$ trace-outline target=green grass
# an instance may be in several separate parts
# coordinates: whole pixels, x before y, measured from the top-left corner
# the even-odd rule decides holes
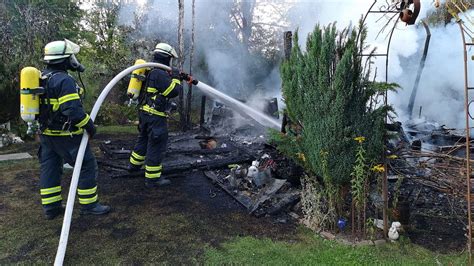
[[[97,129],[97,133],[108,134],[135,134],[139,131],[137,131],[137,126],[135,125],[126,126],[120,125],[116,125],[112,126],[98,126]]]
[[[353,247],[326,240],[316,235],[307,229],[300,229],[298,233],[299,240],[292,243],[280,241],[273,241],[269,239],[258,239],[250,237],[245,237],[237,238],[232,241],[223,244],[221,248],[209,248],[205,254],[206,264],[215,265],[229,264],[246,265],[343,265],[462,265],[467,265],[467,256],[464,254],[442,255],[431,252],[425,249],[410,243],[406,238],[401,238],[399,242],[391,243],[380,246],[373,246]]]

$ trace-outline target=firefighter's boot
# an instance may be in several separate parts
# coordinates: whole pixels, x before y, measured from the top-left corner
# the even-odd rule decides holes
[[[131,173],[137,172],[141,170],[142,166],[132,165],[134,164],[129,164],[127,168],[127,170],[130,174]]]
[[[52,220],[58,216],[64,214],[65,210],[66,209],[62,206],[57,206],[57,207],[46,209],[44,211],[45,219],[50,220]]]
[[[110,207],[110,206],[99,204],[101,203],[96,203],[92,205],[94,206],[82,207],[81,212],[80,210],[81,215],[89,215],[87,214],[96,215],[101,215],[109,213],[111,208]]]

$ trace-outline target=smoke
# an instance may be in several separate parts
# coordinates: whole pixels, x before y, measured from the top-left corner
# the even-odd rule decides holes
[[[414,117],[418,117],[420,108],[422,107],[421,116],[449,127],[463,128],[465,124],[464,111],[464,78],[463,57],[460,31],[458,25],[453,22],[447,25],[431,26],[431,41],[426,63],[421,79],[414,107]],[[389,93],[389,103],[393,105],[398,115],[398,119],[404,122],[408,119],[407,107],[423,51],[426,34],[424,29],[421,25],[413,26],[406,26],[399,22],[394,33],[390,50],[388,76],[388,81],[400,84],[402,89],[395,93]],[[324,0],[315,5],[308,1],[301,1],[296,5],[292,21],[299,23],[300,43],[304,48],[305,36],[312,31],[315,23],[323,25],[334,22],[340,27],[357,24],[362,15],[366,12],[373,2],[364,0],[351,1],[338,0],[332,1]],[[388,40],[389,29],[378,35],[380,29],[389,19],[380,15],[370,15],[366,21],[369,32],[368,43],[371,47],[377,47],[377,53],[384,53]],[[376,60],[377,80],[385,81],[385,58],[381,57]],[[422,4],[422,10],[417,21],[426,18],[434,9],[432,0],[425,0]],[[471,73],[470,85],[474,83],[474,73]],[[317,18],[317,21],[309,19],[304,18]],[[379,1],[384,6],[386,1]],[[470,55],[474,54],[471,48]],[[474,65],[471,63],[471,70]],[[474,12],[470,12],[472,17]]]
[[[242,36],[236,33],[236,25],[230,15],[235,7],[233,0],[212,1],[208,0],[196,0],[196,38],[195,75],[233,97],[255,103],[257,107],[262,105],[256,98],[281,97],[278,59],[263,56],[248,48],[242,41]],[[422,116],[448,126],[459,128],[463,127],[464,86],[463,77],[463,58],[459,27],[453,23],[430,28],[432,33],[430,48],[415,104],[414,113],[418,118],[419,107],[422,106]],[[283,0],[279,1],[257,0],[253,23],[273,25],[261,28],[266,35],[262,39],[268,41],[267,47],[274,47],[276,51],[281,50],[282,34],[284,30],[299,30],[301,45],[304,49],[307,34],[313,30],[316,24],[326,25],[337,21],[338,28],[355,27],[373,2],[365,0]],[[407,26],[400,22],[395,29],[390,50],[388,76],[388,81],[400,84],[403,88],[396,93],[389,95],[389,103],[394,106],[402,123],[408,118],[407,107],[425,42],[425,32],[422,26]],[[134,12],[141,10],[144,22],[140,33],[145,38],[169,42],[175,46],[177,42],[178,9],[176,1],[167,0],[153,1],[149,0],[145,2],[141,0],[142,5],[132,5],[122,9],[121,22],[125,24],[133,24]],[[392,23],[382,32],[378,32],[388,21],[391,16],[378,14],[369,16],[366,22],[369,32],[367,42],[372,47],[377,47],[377,53],[384,53]],[[185,0],[186,45],[188,50],[191,25],[191,0]],[[385,81],[385,58],[380,57],[374,62],[378,80]],[[434,10],[433,0],[422,0],[422,10],[417,21],[424,18]],[[377,9],[391,1],[380,0]]]

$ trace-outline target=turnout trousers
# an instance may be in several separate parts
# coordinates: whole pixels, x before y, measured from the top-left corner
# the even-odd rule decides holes
[[[63,166],[64,162],[74,166],[82,137],[82,135],[64,136],[49,136],[41,135],[41,144],[38,153],[40,164],[40,191],[42,204],[45,212],[61,206],[62,197],[61,196],[61,176],[63,172]],[[98,201],[97,189],[97,185],[96,181],[98,168],[96,160],[88,144],[86,148],[79,179],[77,192],[79,201],[83,209],[94,208]]]
[[[160,116],[151,114],[144,112],[139,112],[139,135],[137,141],[130,158],[130,163],[132,167],[138,169],[145,165],[145,177],[147,182],[157,182],[161,176],[162,170],[162,161],[167,148],[168,133],[167,122],[167,118]]]

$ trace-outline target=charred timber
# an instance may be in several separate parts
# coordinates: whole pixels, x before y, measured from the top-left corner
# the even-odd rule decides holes
[[[235,164],[248,163],[254,160],[256,158],[247,154],[237,155],[229,158],[219,159],[207,161],[199,161],[192,163],[169,165],[163,164],[163,174],[166,175],[172,174],[181,173],[194,170],[208,170],[224,168],[231,164]],[[112,176],[112,178],[118,178],[135,177],[144,176],[145,173],[143,169],[139,171],[130,173],[123,173]]]

